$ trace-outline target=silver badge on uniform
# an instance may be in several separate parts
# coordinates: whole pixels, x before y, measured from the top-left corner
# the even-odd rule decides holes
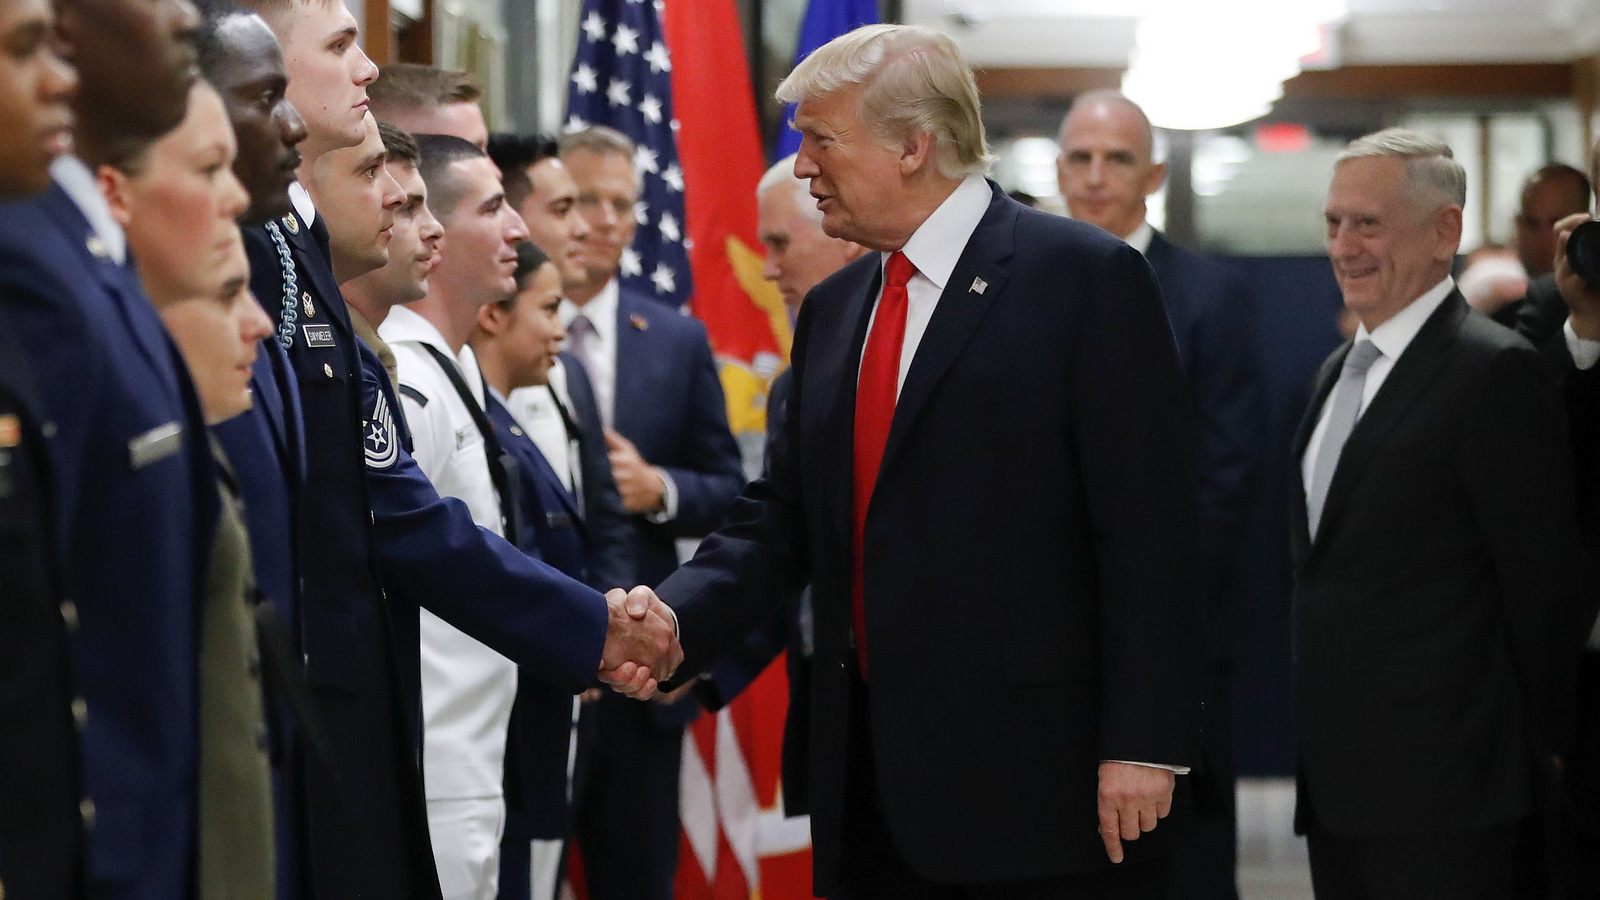
[[[316,309],[310,294],[307,292],[302,295],[302,307],[307,317],[311,318],[316,316]]]
[[[128,446],[131,468],[138,470],[178,453],[182,446],[182,426],[176,422],[170,422],[141,434],[130,440]]]
[[[302,326],[302,333],[309,348],[323,348],[336,346],[331,325],[323,324],[307,324]]]
[[[398,456],[398,449],[392,415],[385,395],[379,390],[371,417],[364,424],[363,448],[367,467],[378,469],[384,469],[394,466]]]
[[[282,221],[286,229],[292,234],[298,234],[299,230],[299,224],[297,218],[293,212],[291,212],[283,217]]]

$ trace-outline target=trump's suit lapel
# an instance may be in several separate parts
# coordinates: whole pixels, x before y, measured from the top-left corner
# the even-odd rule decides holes
[[[1317,544],[1336,527],[1346,499],[1385,439],[1424,395],[1449,358],[1448,352],[1469,309],[1458,292],[1452,292],[1426,322],[1399,358],[1366,410],[1362,412],[1342,450],[1329,488],[1319,529]]]
[[[842,546],[849,546],[852,515],[852,483],[855,404],[860,362],[872,309],[881,285],[882,271],[881,254],[870,253],[851,265],[861,272],[859,281],[851,287],[837,323],[838,332],[829,341],[824,334],[813,337],[813,346],[817,348],[814,361],[809,361],[808,384],[832,385],[832,395],[821,397],[822,411],[817,430],[822,437],[815,445],[825,456],[818,469],[828,474],[826,491],[827,519],[833,526]],[[801,415],[802,411],[791,407],[789,415]]]
[[[971,236],[944,289],[918,348],[899,394],[879,473],[888,469],[941,378],[958,357],[989,310],[1002,297],[1009,271],[1001,264],[1011,256],[1018,205],[995,190],[991,204]]]

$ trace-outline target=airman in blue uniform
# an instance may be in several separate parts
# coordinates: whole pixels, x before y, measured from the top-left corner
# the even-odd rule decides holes
[[[71,652],[77,609],[63,600],[52,475],[42,402],[34,374],[7,316],[8,298],[0,293],[0,579],[0,722],[6,722],[7,737],[0,745],[0,894],[19,900],[67,900],[81,896],[85,838],[78,806],[83,796],[79,741],[71,710],[75,692]],[[70,99],[78,79],[49,40],[53,22],[48,0],[0,0],[0,40],[17,58],[0,77],[0,132],[17,137],[0,145],[0,199],[9,200],[35,194],[48,187],[51,157],[67,149],[72,123]]]
[[[77,624],[76,674],[81,694],[70,706],[83,744],[85,793],[77,809],[88,832],[88,891],[95,898],[167,900],[193,895],[197,746],[196,621],[216,502],[204,427],[192,386],[125,253],[126,243],[94,181],[90,166],[109,160],[113,148],[146,143],[178,124],[184,115],[194,59],[189,39],[198,19],[186,0],[59,3],[59,29],[81,70],[74,136],[78,157],[62,157],[52,166],[53,184],[42,197],[0,207],[0,287],[11,327],[38,388],[38,423],[50,458],[56,515],[53,549],[59,554],[62,607]]]

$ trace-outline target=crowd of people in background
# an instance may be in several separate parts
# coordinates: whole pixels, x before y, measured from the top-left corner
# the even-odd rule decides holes
[[[1080,95],[1060,124],[1059,186],[1071,218],[1025,208],[994,185],[975,80],[952,39],[926,27],[864,26],[813,52],[778,88],[803,142],[754,186],[766,268],[796,327],[791,366],[770,383],[762,474],[748,484],[705,326],[619,283],[641,198],[636,146],[602,125],[558,136],[489,132],[472,78],[428,65],[373,65],[342,0],[0,0],[0,450],[0,899],[553,898],[576,847],[594,900],[670,899],[679,859],[679,782],[686,725],[730,702],[785,650],[791,691],[783,748],[784,811],[811,817],[817,895],[845,898],[1236,898],[1235,628],[1249,514],[1267,485],[1256,298],[1243,276],[1175,244],[1146,220],[1166,173],[1141,108],[1113,91]],[[1354,140],[1334,164],[1323,217],[1349,337],[1319,371],[1292,452],[1293,653],[1298,813],[1318,898],[1600,897],[1600,634],[1592,554],[1600,537],[1600,292],[1566,258],[1600,177],[1553,163],[1526,181],[1514,248],[1481,247],[1454,279],[1467,180],[1444,144],[1395,128]]]

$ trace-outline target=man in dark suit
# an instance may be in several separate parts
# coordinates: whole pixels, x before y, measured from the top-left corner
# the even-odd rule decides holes
[[[1512,897],[1517,846],[1547,792],[1568,739],[1575,664],[1594,611],[1581,590],[1582,559],[1561,403],[1533,348],[1468,308],[1448,275],[1460,238],[1466,176],[1445,145],[1395,128],[1352,142],[1336,163],[1325,212],[1329,254],[1346,303],[1362,322],[1354,338],[1325,363],[1295,446],[1302,477],[1292,535],[1296,579],[1294,664],[1299,755],[1297,827],[1308,835],[1314,888],[1319,898]],[[1523,461],[1512,478],[1503,461]]]
[[[1058,181],[1071,216],[1109,231],[1143,253],[1156,274],[1192,392],[1198,432],[1207,669],[1201,771],[1197,773],[1195,830],[1174,860],[1170,895],[1174,898],[1236,898],[1235,764],[1232,749],[1232,672],[1241,624],[1235,621],[1240,567],[1263,442],[1255,305],[1249,286],[1231,270],[1180,248],[1146,222],[1146,198],[1162,184],[1166,164],[1153,161],[1153,131],[1141,108],[1115,91],[1080,95],[1064,119],[1059,134]]]
[[[568,286],[563,311],[569,347],[593,386],[614,478],[632,525],[629,547],[635,581],[654,586],[677,566],[677,539],[697,538],[715,528],[745,482],[739,452],[728,425],[724,397],[704,325],[620,285],[619,266],[634,237],[639,186],[632,141],[611,128],[595,127],[563,137],[560,158],[578,186],[578,208],[590,228],[583,253],[586,281]],[[700,711],[692,696],[643,708],[608,693],[587,711],[583,755],[586,770],[576,829],[591,892],[599,900],[670,898],[679,842],[678,795],[683,729]]]
[[[1591,555],[1600,552],[1600,365],[1600,285],[1591,285],[1573,271],[1565,253],[1572,230],[1590,218],[1583,212],[1558,221],[1554,271],[1547,278],[1552,292],[1561,299],[1552,329],[1527,316],[1518,317],[1517,330],[1531,341],[1543,340],[1540,349],[1561,383],[1568,413],[1573,453],[1577,469],[1580,526]],[[1600,896],[1600,630],[1592,632],[1578,666],[1575,738],[1561,771],[1568,801],[1567,817],[1560,825],[1556,863],[1569,897],[1588,898]],[[1590,154],[1591,175],[1600,154],[1599,143]]]
[[[7,722],[8,738],[0,744],[0,892],[17,900],[81,897],[84,833],[78,805],[83,796],[81,752],[72,712],[76,681],[71,650],[77,625],[75,608],[62,592],[55,497],[40,389],[27,356],[7,318],[8,298],[0,291],[0,572],[6,573],[0,605],[0,721]],[[0,202],[38,194],[50,186],[49,163],[66,148],[73,121],[70,100],[78,79],[49,40],[55,23],[47,0],[5,0],[0,3],[0,42],[21,52],[0,78],[0,132],[16,136],[0,152]]]
[[[766,476],[749,487],[726,522],[658,592],[679,610],[688,676],[722,655],[794,587],[810,580],[815,598],[810,799],[817,893],[837,897],[1162,897],[1175,827],[1158,821],[1186,804],[1186,774],[1198,746],[1200,648],[1189,638],[1200,626],[1197,476],[1190,400],[1152,273],[1137,253],[1099,229],[1024,208],[980,176],[989,160],[973,77],[950,38],[926,28],[879,24],[852,31],[811,54],[778,89],[779,100],[799,102],[794,122],[803,137],[794,174],[808,179],[828,234],[879,250],[847,266],[809,293],[797,325],[787,423]]]
[[[126,238],[96,186],[92,168],[147,145],[182,121],[193,77],[195,12],[184,0],[93,2],[70,0],[57,4],[59,32],[80,70],[73,157],[59,157],[51,168],[54,184],[38,199],[0,207],[0,286],[13,334],[38,387],[40,432],[49,439],[61,592],[74,606],[61,609],[69,627],[77,625],[76,672],[81,696],[70,705],[83,742],[84,792],[78,811],[88,835],[88,893],[105,899],[186,897],[194,888],[198,744],[196,631],[216,501],[205,428],[192,385],[126,254]],[[39,148],[65,149],[63,142],[40,136]]]
[[[633,523],[623,506],[609,464],[604,429],[587,375],[570,353],[559,354],[545,384],[515,389],[507,397],[507,408],[524,423],[551,466],[565,472],[582,496],[581,513],[589,539],[585,581],[598,588],[636,584],[632,558]],[[488,152],[501,171],[507,200],[524,219],[531,243],[542,250],[560,274],[563,293],[586,282],[586,253],[589,225],[577,206],[578,186],[560,159],[557,140],[539,135],[495,134],[488,141]]]

